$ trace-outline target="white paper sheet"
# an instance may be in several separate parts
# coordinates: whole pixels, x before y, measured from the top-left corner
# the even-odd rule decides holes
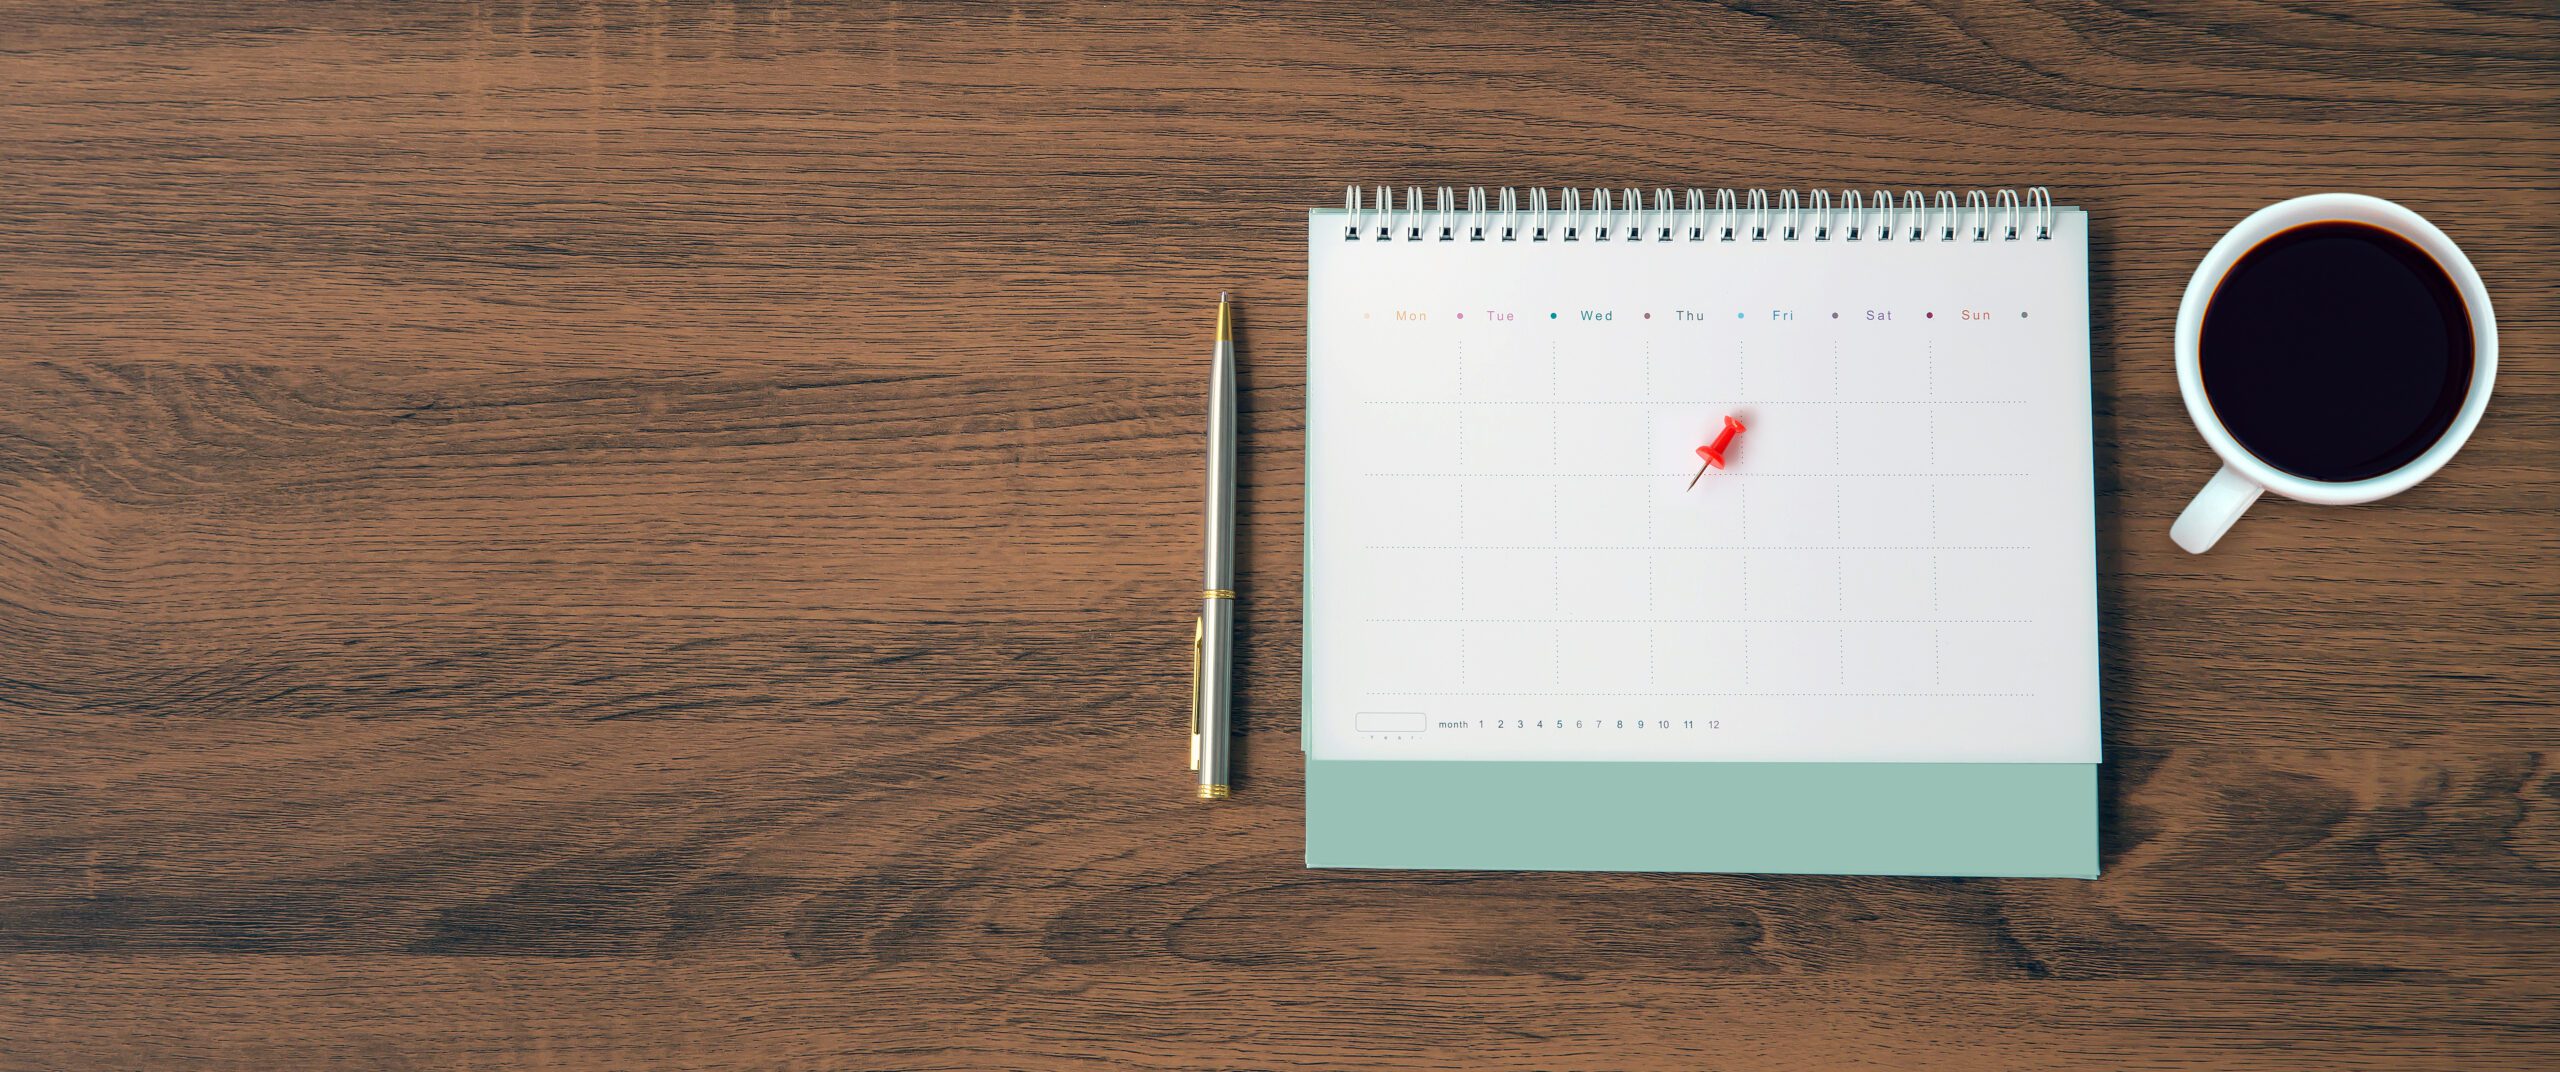
[[[1345,241],[1341,211],[1311,214],[1306,654],[1308,748],[1322,759],[2096,762],[2100,758],[2085,214],[2063,209],[2051,240],[1667,242]],[[1746,423],[1723,468],[1683,490],[1727,414]]]

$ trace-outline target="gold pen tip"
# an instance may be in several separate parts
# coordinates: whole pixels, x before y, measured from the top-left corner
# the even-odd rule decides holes
[[[1207,800],[1227,799],[1229,795],[1229,787],[1225,785],[1203,785],[1198,787],[1197,794],[1198,799]]]
[[[1229,342],[1233,340],[1232,323],[1227,292],[1222,292],[1219,302],[1216,337],[1217,342]]]

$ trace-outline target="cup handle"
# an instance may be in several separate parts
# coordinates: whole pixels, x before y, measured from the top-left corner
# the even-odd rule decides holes
[[[2169,535],[2179,547],[2191,553],[2200,554],[2210,549],[2241,517],[2266,489],[2226,465],[2203,487],[2172,525]]]

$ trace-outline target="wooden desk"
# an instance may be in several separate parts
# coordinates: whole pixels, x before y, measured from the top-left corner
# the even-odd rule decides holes
[[[2527,1067],[2560,1054],[2560,364],[2560,24],[2548,11],[2255,5],[2124,14],[2070,1],[2053,6],[1401,10],[1372,4],[1246,19],[1227,7],[837,11],[814,6],[16,6],[0,38],[0,1067],[1182,1068]],[[1970,188],[2044,183],[2093,212],[2106,722],[2104,877],[2099,882],[1310,872],[1301,868],[1297,685],[1305,210],[1351,182]],[[2470,251],[2497,297],[2505,361],[2487,423],[2439,479],[2383,505],[2345,510],[2266,501],[2209,557],[2173,550],[2165,527],[2213,466],[2174,394],[2169,320],[2188,272],[2217,233],[2263,202],[2328,188],[2392,196],[2434,217]],[[1209,303],[1239,293],[1248,362],[1240,796],[1198,806],[1182,769]]]

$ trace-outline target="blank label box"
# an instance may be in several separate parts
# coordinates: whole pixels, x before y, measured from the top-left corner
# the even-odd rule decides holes
[[[1354,727],[1357,732],[1368,733],[1409,734],[1426,732],[1428,720],[1426,714],[1420,711],[1361,711],[1354,714]]]

